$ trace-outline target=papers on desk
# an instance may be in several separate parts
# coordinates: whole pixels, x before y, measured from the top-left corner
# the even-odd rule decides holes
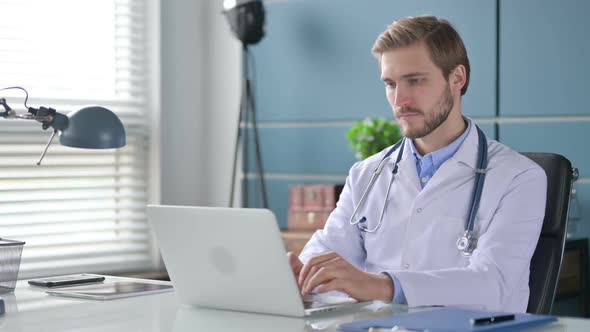
[[[526,314],[515,314],[513,315],[504,313],[459,309],[443,308],[404,314],[398,314],[391,316],[343,324],[339,325],[338,331],[349,332],[355,332],[366,331],[371,328],[376,329],[391,329],[395,327],[414,331],[444,332],[479,331],[494,331],[499,330],[506,331],[537,326],[558,320],[555,317]],[[505,317],[495,322],[491,317]]]
[[[106,300],[143,295],[159,293],[173,291],[173,286],[172,285],[148,283],[133,281],[115,281],[111,282],[98,283],[78,286],[65,287],[49,290],[46,292],[51,295],[56,295],[70,297],[101,300]]]

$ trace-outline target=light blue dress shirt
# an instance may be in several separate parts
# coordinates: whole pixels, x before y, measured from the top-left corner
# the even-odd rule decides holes
[[[409,144],[416,163],[416,167],[421,188],[424,188],[429,181],[444,162],[454,155],[468,135],[472,126],[472,121],[466,121],[469,125],[462,135],[450,144],[445,147],[425,155],[422,157],[415,147],[412,140],[409,140]],[[394,289],[393,303],[398,304],[408,304],[399,281],[395,275],[390,275],[393,281]]]

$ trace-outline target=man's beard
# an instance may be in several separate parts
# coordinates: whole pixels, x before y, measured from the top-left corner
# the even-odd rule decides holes
[[[422,110],[406,107],[400,109],[400,114],[407,113],[419,113],[423,114],[425,118],[424,125],[422,128],[417,128],[401,127],[404,136],[410,139],[415,139],[424,137],[428,135],[438,128],[442,123],[446,121],[454,105],[454,101],[450,89],[448,82],[447,85],[440,99],[430,112],[425,112]]]

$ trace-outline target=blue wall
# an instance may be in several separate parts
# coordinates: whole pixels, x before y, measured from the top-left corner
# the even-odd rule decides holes
[[[371,117],[392,117],[391,109],[387,103],[377,63],[370,52],[374,40],[395,18],[424,13],[429,13],[449,19],[462,34],[468,49],[473,72],[468,94],[464,99],[464,109],[467,116],[489,119],[481,124],[488,135],[495,137],[493,119],[496,113],[496,3],[492,1],[404,1],[301,0],[267,5],[267,34],[261,43],[251,48],[255,61],[255,89],[263,161],[269,194],[270,206],[277,216],[281,227],[286,228],[286,213],[288,206],[288,185],[294,183],[343,183],[349,167],[354,163],[354,152],[349,149],[345,134],[355,120]],[[256,183],[251,181],[251,206],[259,206],[260,200],[255,201]],[[254,164],[250,163],[249,169],[254,171]]]
[[[472,74],[469,90],[463,100],[464,113],[476,119],[488,135],[520,151],[540,151],[562,153],[580,169],[580,179],[577,184],[580,222],[574,234],[575,238],[590,236],[590,155],[586,146],[590,131],[590,108],[587,104],[590,72],[590,43],[587,33],[587,15],[590,11],[590,0],[498,0],[404,1],[300,0],[267,4],[267,35],[261,43],[251,48],[255,58],[255,82],[262,151],[271,207],[278,217],[280,226],[286,228],[286,212],[288,205],[288,185],[294,183],[342,183],[355,158],[344,136],[353,121],[367,117],[392,117],[380,79],[376,61],[369,52],[376,37],[392,20],[410,15],[431,14],[445,18],[452,22],[464,39],[471,62]],[[250,205],[260,204],[252,199]]]

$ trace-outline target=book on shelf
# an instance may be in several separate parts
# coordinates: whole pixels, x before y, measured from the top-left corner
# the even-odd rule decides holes
[[[289,186],[289,189],[288,230],[294,230],[309,231],[323,228],[324,224],[335,207],[344,186],[340,184],[298,184]]]

